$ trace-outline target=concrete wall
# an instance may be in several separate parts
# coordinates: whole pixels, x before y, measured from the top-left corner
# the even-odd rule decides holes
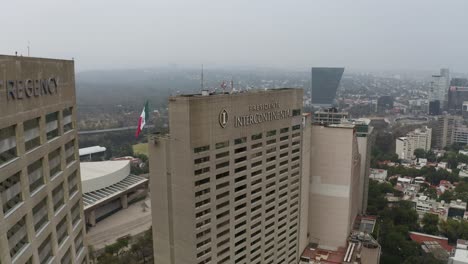
[[[311,130],[310,181],[309,210],[309,240],[317,242],[322,246],[326,248],[335,249],[346,245],[346,240],[352,227],[355,218],[362,203],[359,186],[360,180],[360,156],[358,152],[357,140],[353,128],[324,127],[314,125]]]
[[[309,114],[303,116],[303,138],[302,159],[303,161],[302,166],[301,189],[301,205],[299,236],[299,252],[302,253],[309,243],[308,227],[309,221],[309,194],[311,170],[310,164],[311,156],[311,128],[312,116]]]

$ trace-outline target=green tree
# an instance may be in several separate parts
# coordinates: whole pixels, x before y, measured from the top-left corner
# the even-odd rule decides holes
[[[426,158],[426,151],[423,149],[419,148],[414,150],[414,154],[416,157],[417,158]]]
[[[423,227],[422,229],[424,233],[432,234],[433,235],[437,235],[439,232],[438,226],[439,220],[439,216],[435,214],[427,213],[426,213],[423,218],[422,221]]]

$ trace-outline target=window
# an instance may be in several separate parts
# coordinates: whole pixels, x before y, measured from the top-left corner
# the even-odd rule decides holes
[[[75,171],[68,176],[68,180],[69,196],[72,197],[78,190],[78,180],[77,171]]]
[[[58,223],[56,227],[57,237],[57,241],[59,246],[63,243],[68,236],[67,220],[67,216],[65,215],[62,220]]]
[[[293,131],[298,130],[300,129],[300,125],[296,125],[292,127],[292,129]]]
[[[207,162],[210,160],[210,157],[208,156],[200,158],[194,160],[194,164],[199,164]]]
[[[235,162],[236,164],[247,160],[247,157],[245,156],[241,157],[240,157],[236,159],[235,158]]]
[[[252,141],[253,140],[257,140],[262,138],[262,133],[257,133],[259,134],[255,134],[251,136]]]
[[[243,147],[235,149],[235,153],[237,154],[238,153],[245,152],[247,149],[247,147]]]
[[[3,207],[3,212],[6,214],[14,208],[23,201],[22,193],[21,191],[21,187],[20,172],[18,172],[1,183],[0,184],[0,195]]]
[[[237,144],[235,145],[245,143],[247,141],[246,137],[241,137],[243,138],[239,138],[234,140],[234,144]]]
[[[46,134],[47,140],[50,140],[54,138],[59,136],[58,121],[58,112],[54,112],[46,115]]]
[[[44,185],[43,164],[43,159],[41,158],[27,167],[28,176],[29,180],[29,187],[31,195],[35,191],[40,187]]]
[[[66,164],[68,165],[73,162],[76,158],[75,157],[75,142],[76,141],[72,140],[71,141],[65,144],[65,152]]]
[[[76,255],[78,256],[80,252],[83,248],[83,240],[82,231],[80,231],[78,235],[76,237],[74,243],[75,241],[75,245]]]
[[[195,176],[196,175],[199,175],[210,171],[210,168],[208,167],[204,167],[206,168],[202,168],[194,171]]]
[[[225,151],[227,152],[223,152],[216,154],[216,159],[219,159],[225,157],[229,155],[229,151]]]
[[[289,131],[289,127],[284,128],[280,129],[280,133],[285,133]]]
[[[272,131],[268,131],[266,134],[267,138],[268,137],[276,135],[276,130],[270,130]]]
[[[53,202],[54,206],[54,211],[57,212],[57,211],[64,203],[64,196],[63,183],[62,183],[59,185],[53,190],[52,195]]]
[[[258,142],[260,143],[253,144],[251,147],[251,149],[255,149],[261,147],[263,145],[262,142]]]
[[[39,124],[40,118],[36,118],[27,121],[23,123],[24,129],[25,150],[28,151],[40,146],[41,142],[40,137],[40,133]]]
[[[206,151],[210,150],[209,149],[209,145],[208,145],[206,146],[205,146],[194,148],[194,153],[198,153]]]
[[[229,146],[229,141],[224,141],[226,142],[220,142],[215,144],[215,148],[218,149],[224,148]]]
[[[12,126],[0,129],[0,165],[17,157],[16,128],[16,126]]]
[[[36,233],[44,226],[48,223],[49,219],[48,214],[47,201],[47,197],[46,197],[33,208],[33,214],[34,226]]]
[[[293,109],[292,111],[292,115],[295,116],[297,116],[301,114],[301,109]]]
[[[227,162],[221,162],[223,163],[216,164],[216,169],[224,168],[225,167],[229,166],[229,161],[225,161]]]
[[[73,129],[72,114],[73,108],[71,107],[63,110],[63,126],[64,132],[67,132]]]
[[[13,226],[7,231],[8,245],[9,243],[10,252],[10,256],[14,259],[21,250],[22,249],[29,244],[26,224],[25,217],[23,217]]]
[[[50,153],[49,154],[48,156],[49,160],[50,178],[54,178],[62,169],[61,170],[61,165],[60,148],[57,148],[57,149]]]
[[[61,264],[71,264],[72,262],[70,248],[69,248],[62,258],[61,260]]]

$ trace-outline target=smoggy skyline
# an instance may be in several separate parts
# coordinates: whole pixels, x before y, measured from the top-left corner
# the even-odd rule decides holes
[[[363,0],[351,1],[325,0],[315,1],[281,1],[277,0],[239,1],[217,1],[211,0],[189,1],[154,1],[92,0],[70,1],[49,0],[31,1],[7,1],[2,3],[1,30],[0,54],[26,54],[29,40],[31,56],[75,59],[77,71],[96,69],[132,68],[171,64],[188,65],[241,65],[304,69],[314,66],[341,66],[352,69],[375,70],[405,69],[412,70],[432,70],[435,74],[440,67],[447,67],[459,72],[468,72],[468,53],[466,49],[468,21],[466,17],[468,2],[461,0],[440,1],[420,0],[406,1],[402,0],[382,1]]]

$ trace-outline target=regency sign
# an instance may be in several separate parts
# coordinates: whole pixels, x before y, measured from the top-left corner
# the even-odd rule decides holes
[[[292,113],[291,109],[281,109],[279,102],[271,102],[273,103],[268,103],[251,105],[250,104],[248,108],[250,113],[246,115],[238,116],[234,116],[234,127],[242,127],[254,125],[272,121],[284,119],[292,117]]]
[[[19,100],[27,98],[44,96],[49,95],[54,95],[58,94],[58,78],[54,77],[51,77],[47,79],[36,79],[14,80],[5,80],[7,81],[0,80],[0,90],[5,87],[6,96],[8,101],[13,100]]]

